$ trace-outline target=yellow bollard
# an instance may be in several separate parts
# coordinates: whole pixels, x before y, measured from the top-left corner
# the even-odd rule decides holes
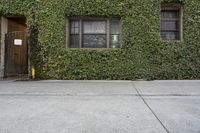
[[[31,73],[32,75],[32,79],[35,79],[35,69],[32,65]]]

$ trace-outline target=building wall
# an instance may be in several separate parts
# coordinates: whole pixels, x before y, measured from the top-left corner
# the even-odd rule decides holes
[[[31,62],[36,69],[36,77],[39,79],[44,79],[48,78],[55,79],[127,79],[131,80],[140,79],[200,79],[200,53],[199,49],[200,45],[200,5],[199,0],[139,0],[128,0],[124,1],[120,0],[53,0],[34,1],[30,0],[17,0],[10,2],[6,0],[1,0],[3,5],[0,9],[3,15],[12,14],[26,15],[29,18],[28,23],[29,30],[31,33],[30,39],[31,55]],[[74,16],[91,16],[111,17],[116,16],[121,18],[122,24],[122,30],[121,34],[122,42],[122,47],[119,49],[74,49],[66,48],[66,36],[68,28],[66,25],[67,18]],[[180,4],[183,8],[183,40],[179,41],[164,41],[160,39],[160,11],[161,3],[173,3]]]

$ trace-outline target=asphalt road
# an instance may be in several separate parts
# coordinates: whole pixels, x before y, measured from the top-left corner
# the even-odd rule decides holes
[[[0,81],[0,133],[200,133],[200,81],[116,81],[40,81],[30,82]]]

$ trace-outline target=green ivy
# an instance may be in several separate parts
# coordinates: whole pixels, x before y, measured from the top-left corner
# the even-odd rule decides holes
[[[23,15],[28,17],[28,25],[30,33],[31,61],[34,65],[36,69],[37,79],[116,79],[120,80],[151,79],[200,79],[200,0],[125,0],[46,0],[1,0],[0,5],[0,13],[2,16],[13,15]],[[122,47],[118,49],[74,49],[66,48],[65,39],[65,20],[71,16],[102,16],[106,17],[113,16],[120,16],[122,21]],[[183,41],[169,42],[160,40],[160,35],[159,31],[160,25],[160,7],[161,3],[177,3],[182,4],[184,13],[183,22]]]

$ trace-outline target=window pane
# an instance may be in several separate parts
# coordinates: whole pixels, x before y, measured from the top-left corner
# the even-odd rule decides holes
[[[120,36],[118,35],[110,35],[110,48],[120,48]]]
[[[79,35],[70,35],[70,46],[68,47],[73,48],[79,48]]]
[[[178,21],[169,21],[165,20],[167,21],[161,21],[161,30],[178,30],[179,29],[179,25]]]
[[[74,23],[74,27],[79,27],[79,21],[75,21]]]
[[[84,41],[83,46],[85,48],[106,48],[106,35],[84,35],[83,40]]]
[[[112,27],[110,27],[111,31],[111,34],[120,34],[120,20],[113,20],[110,22],[110,26]]]
[[[77,21],[71,21],[71,27],[76,28],[74,27],[79,27],[79,21],[75,20]]]
[[[74,31],[75,34],[79,34],[79,28],[75,28]]]
[[[73,34],[79,34],[79,28],[71,28],[71,29],[70,33]]]
[[[164,18],[179,18],[179,11],[162,11],[161,13],[161,17]]]
[[[71,25],[70,32],[72,34],[79,34],[79,21],[71,21]]]
[[[104,21],[84,21],[83,26],[84,24],[84,34],[105,34],[106,32],[106,22]]]
[[[178,40],[179,38],[179,33],[177,32],[161,32],[161,38],[164,40]]]

